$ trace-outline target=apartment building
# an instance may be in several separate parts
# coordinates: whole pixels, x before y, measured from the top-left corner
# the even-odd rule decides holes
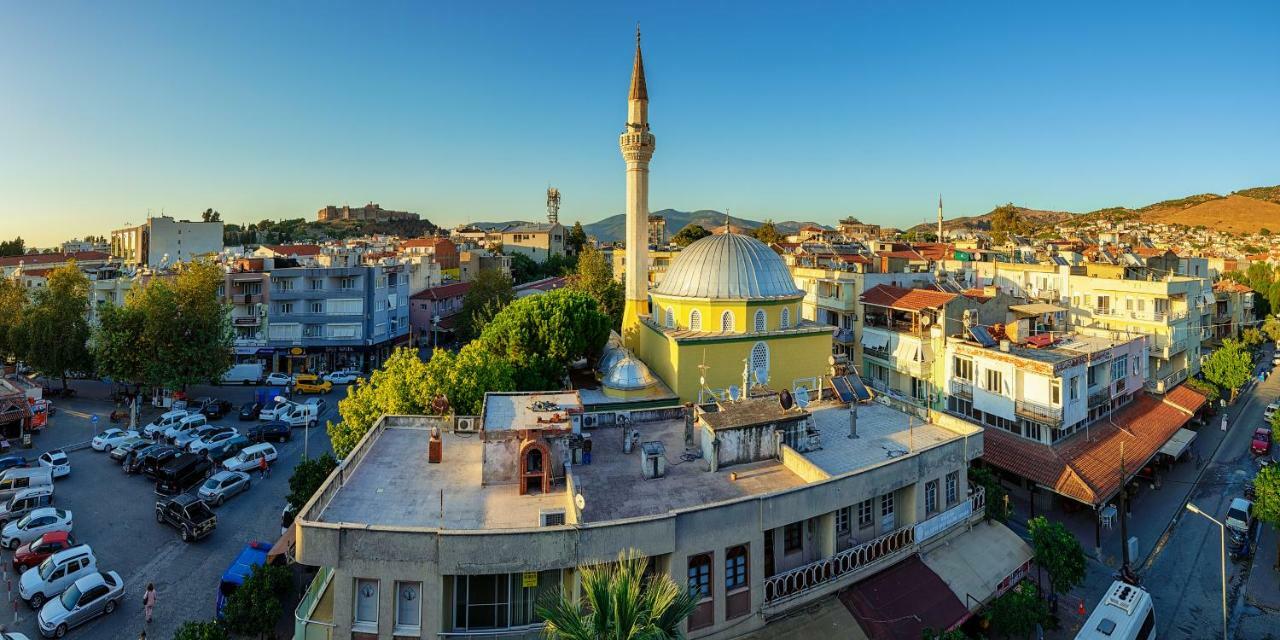
[[[1214,304],[1205,306],[1202,318],[1202,346],[1217,346],[1224,338],[1239,338],[1242,330],[1254,321],[1253,300],[1255,291],[1246,285],[1229,280],[1223,280],[1213,284]]]
[[[263,269],[268,259],[258,258],[241,258],[228,265],[223,287],[224,299],[230,307],[231,324],[235,333],[233,346],[236,363],[269,362],[275,354],[269,343],[270,275]]]
[[[558,223],[543,223],[541,224],[523,224],[511,226],[501,230],[500,237],[503,252],[509,255],[524,254],[536,262],[545,262],[551,255],[566,255],[567,230]]]
[[[223,222],[180,221],[168,216],[149,217],[144,224],[111,231],[111,254],[124,264],[160,268],[218,254],[223,249]]]
[[[490,271],[497,271],[511,278],[511,263],[512,259],[510,255],[495,254],[486,249],[462,250],[459,255],[459,279],[463,282],[472,282],[481,272]]]
[[[804,292],[801,307],[801,318],[838,328],[833,337],[833,355],[844,358],[851,363],[862,363],[859,342],[861,333],[859,317],[862,309],[859,297],[869,289],[884,284],[912,287],[930,287],[934,280],[933,273],[899,274],[867,273],[849,268],[838,269],[806,266],[798,266],[799,260],[787,260],[796,286]]]
[[[982,453],[982,429],[941,412],[922,422],[876,402],[851,408],[826,402],[785,409],[774,395],[703,405],[691,412],[677,407],[632,412],[626,429],[636,431],[635,447],[622,448],[623,428],[585,413],[577,393],[488,394],[480,417],[388,416],[381,418],[297,516],[298,562],[321,567],[296,611],[295,638],[537,638],[543,629],[533,604],[556,589],[581,594],[580,566],[608,562],[627,548],[649,557],[651,573],[667,575],[697,594],[697,607],[682,629],[689,638],[720,640],[767,629],[768,624],[848,588],[868,605],[853,611],[860,627],[878,629],[890,617],[897,637],[920,637],[924,627],[948,628],[962,621],[1024,575],[1031,554],[1025,543],[1001,525],[983,522],[984,492],[967,482],[967,464]],[[904,582],[937,606],[898,616],[883,593]],[[579,444],[588,437],[596,443],[588,464]],[[691,445],[703,458],[680,461]]]
[[[413,334],[421,345],[434,345],[448,339],[432,333],[453,335],[466,294],[473,287],[471,282],[460,282],[447,284],[431,288],[410,295],[410,320]]]

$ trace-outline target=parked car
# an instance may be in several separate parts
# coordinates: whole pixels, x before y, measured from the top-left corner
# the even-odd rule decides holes
[[[38,462],[41,466],[50,468],[55,479],[69,476],[71,472],[71,467],[69,459],[66,453],[60,449],[55,449],[44,453],[39,456]]]
[[[143,435],[154,439],[162,437],[165,431],[171,427],[176,426],[181,420],[189,415],[187,411],[178,409],[166,412],[144,427],[142,431]]]
[[[199,498],[184,494],[157,501],[155,510],[157,522],[170,525],[179,530],[182,540],[188,542],[198,540],[212,533],[216,527],[217,519],[205,501]]]
[[[290,387],[293,383],[293,378],[289,375],[284,373],[276,372],[268,375],[265,379],[265,384],[269,386],[279,386]]]
[[[333,383],[328,380],[324,380],[314,374],[299,374],[296,378],[293,388],[294,392],[298,394],[317,393],[327,393],[331,391],[333,387]]]
[[[1254,433],[1251,443],[1251,452],[1257,455],[1265,455],[1270,452],[1272,444],[1272,431],[1268,428],[1257,428]]]
[[[39,611],[38,622],[41,634],[48,638],[65,636],[68,629],[84,623],[100,615],[109,614],[115,610],[124,592],[124,582],[116,571],[92,573],[77,580],[58,598],[51,600]]]
[[[173,426],[165,430],[163,437],[171,443],[175,443],[178,438],[208,424],[208,419],[204,416],[200,414],[191,414],[181,420]]]
[[[34,609],[40,609],[46,601],[59,595],[80,578],[96,571],[96,559],[92,550],[88,545],[80,545],[50,554],[34,571],[27,571],[22,574],[19,581],[19,596]]]
[[[1280,401],[1275,401],[1266,406],[1263,416],[1265,421],[1269,423],[1274,415],[1278,412],[1280,412]]]
[[[221,505],[228,499],[249,489],[250,485],[250,476],[244,472],[232,471],[219,471],[209,478],[200,488],[197,493],[199,497],[215,507]]]
[[[275,421],[260,422],[247,429],[245,435],[252,441],[256,443],[271,441],[282,443],[291,439],[292,429],[290,425],[283,421],[273,420]]]
[[[314,407],[313,416],[318,416],[326,410],[327,404],[326,400],[323,398],[313,397],[305,400],[301,405],[308,407]]]
[[[142,458],[140,462],[140,471],[145,475],[154,478],[159,470],[179,454],[181,453],[177,448],[166,444],[161,444],[149,450]]]
[[[360,372],[355,370],[345,369],[332,372],[324,376],[324,379],[335,385],[340,384],[351,384],[360,378]]]
[[[64,510],[51,507],[45,507],[33,511],[17,521],[6,524],[0,537],[0,545],[10,549],[16,549],[20,546],[39,538],[46,533],[54,531],[66,531],[70,532],[73,528],[73,515],[71,511]]]
[[[232,409],[232,404],[228,401],[212,398],[205,398],[201,400],[200,409],[200,413],[204,415],[210,420],[222,418]]]
[[[145,446],[133,449],[127,452],[121,462],[121,468],[126,474],[131,475],[141,471],[144,457],[149,453],[157,448],[165,445],[152,442],[148,442]]]
[[[6,502],[15,495],[26,490],[42,487],[53,487],[52,468],[38,466],[37,467],[11,468],[0,473],[0,502]]]
[[[18,492],[4,504],[0,514],[0,523],[6,523],[20,518],[37,509],[52,506],[54,491],[52,485],[28,488]]]
[[[257,420],[260,413],[263,408],[263,404],[259,402],[245,402],[241,407],[239,413],[239,420],[244,421],[248,421]]]
[[[261,443],[245,448],[234,456],[224,461],[222,466],[229,471],[251,471],[259,468],[260,460],[265,459],[268,465],[272,464],[278,457],[276,449],[269,443]]]
[[[1231,503],[1226,517],[1224,521],[1225,527],[1237,533],[1247,535],[1251,529],[1253,524],[1252,512],[1253,502],[1244,498],[1234,498]]]
[[[188,444],[188,450],[194,453],[201,453],[211,447],[226,441],[238,435],[237,429],[227,427],[216,427],[214,431],[209,432],[201,436],[197,439]]]
[[[238,454],[242,449],[252,446],[253,442],[245,435],[237,435],[222,443],[212,446],[204,451],[205,456],[219,469],[223,461]]]
[[[179,434],[173,439],[173,444],[181,449],[190,450],[190,446],[194,443],[205,437],[230,430],[230,427],[225,427],[213,425],[206,425]]]
[[[138,438],[130,438],[111,450],[111,460],[116,460],[123,462],[125,457],[130,453],[155,445],[155,440],[149,440],[138,435]]]
[[[181,453],[155,472],[156,481],[155,494],[163,496],[171,496],[185,492],[198,484],[211,473],[212,464],[207,458],[187,453]]]
[[[20,547],[13,554],[12,562],[16,571],[20,574],[28,569],[39,565],[52,554],[75,546],[76,542],[72,533],[61,531],[45,533],[38,539]]]
[[[27,467],[30,465],[23,455],[10,455],[0,456],[0,472],[11,468],[18,468]]]
[[[128,439],[140,436],[138,431],[127,431],[117,428],[109,428],[104,431],[93,438],[90,443],[93,450],[101,452],[113,448]]]

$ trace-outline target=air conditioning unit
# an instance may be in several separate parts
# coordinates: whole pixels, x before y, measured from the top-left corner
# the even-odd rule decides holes
[[[474,417],[457,417],[455,423],[455,432],[460,433],[473,433],[479,430]]]
[[[539,514],[539,524],[544,527],[561,526],[566,525],[566,512],[564,508],[554,509],[541,510]]]

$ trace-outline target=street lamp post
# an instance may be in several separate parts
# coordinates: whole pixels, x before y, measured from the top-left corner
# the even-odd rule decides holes
[[[1225,525],[1221,522],[1206,513],[1189,501],[1185,507],[1193,513],[1203,516],[1218,526],[1220,530],[1220,560],[1221,582],[1221,599],[1223,636],[1224,640],[1228,640],[1228,622],[1226,576],[1225,563],[1226,550],[1225,543]]]

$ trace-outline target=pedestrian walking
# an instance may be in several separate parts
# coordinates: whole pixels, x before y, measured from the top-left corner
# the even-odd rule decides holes
[[[260,472],[260,476],[263,480],[268,477],[270,468],[266,460],[265,456],[259,458],[259,462],[258,464]]]
[[[152,616],[156,600],[156,591],[153,583],[148,583],[144,596],[144,607],[145,621],[149,624],[152,620]],[[142,637],[145,638],[145,630]]]
[[[1225,432],[1227,431],[1228,423],[1227,416],[1223,415],[1221,423],[1221,429],[1224,433]]]

